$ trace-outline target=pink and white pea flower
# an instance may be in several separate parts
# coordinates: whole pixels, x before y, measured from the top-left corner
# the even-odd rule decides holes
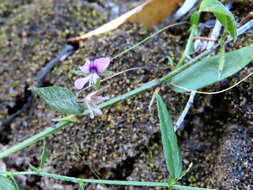
[[[96,59],[93,61],[86,61],[85,65],[80,67],[79,67],[81,71],[88,74],[88,76],[77,79],[74,84],[75,88],[76,88],[79,90],[81,90],[89,81],[89,86],[93,86],[91,85],[97,82],[96,81],[100,78],[98,74],[99,73],[105,72],[108,67],[110,63],[110,57],[103,57],[101,58]]]

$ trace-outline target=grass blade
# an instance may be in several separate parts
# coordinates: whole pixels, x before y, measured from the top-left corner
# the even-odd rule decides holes
[[[182,171],[182,159],[180,153],[179,147],[178,146],[177,139],[176,135],[174,131],[173,124],[166,106],[162,99],[160,95],[157,94],[156,98],[157,102],[158,113],[160,121],[160,125],[162,140],[164,153],[166,161],[167,168],[172,179],[177,179],[181,177]]]
[[[40,165],[39,164],[39,169],[43,169],[45,166],[46,159],[47,155],[48,148],[48,144],[47,140],[44,140],[43,149],[41,156]]]

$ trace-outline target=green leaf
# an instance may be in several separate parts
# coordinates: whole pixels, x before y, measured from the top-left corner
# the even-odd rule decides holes
[[[198,31],[198,26],[200,14],[199,12],[195,11],[192,15],[190,19],[191,25],[190,30],[189,28],[190,35],[187,41],[185,49],[177,65],[176,66],[178,67],[184,64],[186,58],[191,59],[190,55],[194,52],[193,39],[193,38],[197,36],[199,32]]]
[[[68,115],[65,117],[53,119],[51,120],[55,121],[64,121],[73,122],[74,123],[79,121],[76,115],[72,114],[70,115]]]
[[[19,188],[15,182],[9,177],[5,177],[7,176],[0,175],[0,190],[18,190]]]
[[[184,54],[186,58],[190,58],[190,55],[194,52],[193,39],[193,38],[197,36],[199,32],[198,31],[198,26],[196,25],[192,25],[190,29],[190,35],[187,41],[186,48],[185,46]],[[180,64],[176,65],[178,66],[182,65]]]
[[[243,68],[249,63],[253,60],[253,44],[225,54],[225,62],[221,77],[218,77],[219,73],[220,55],[213,56],[205,58],[197,63],[189,67],[189,68],[173,77],[171,81],[174,84],[183,87],[187,89],[195,90],[209,85],[224,79],[234,74],[239,71]],[[185,90],[181,89],[171,86],[172,89],[178,92],[188,92]]]
[[[80,183],[79,188],[79,190],[84,190],[84,183]]]
[[[48,144],[47,140],[44,140],[43,146],[43,150],[41,156],[41,158],[39,168],[40,170],[44,168],[45,166],[47,154],[48,148]]]
[[[180,177],[181,180],[191,169],[193,165],[193,163],[191,162],[187,169],[183,171],[181,176]]]
[[[161,135],[162,137],[163,149],[166,161],[167,168],[169,172],[170,176],[170,180],[180,178],[180,177],[182,173],[182,161],[179,148],[178,146],[177,139],[175,132],[174,133],[173,123],[168,112],[167,108],[160,95],[157,94],[156,97],[158,111],[160,122]]]
[[[99,90],[101,86],[101,83],[99,79],[97,80],[96,81],[96,82],[91,85],[93,86],[95,90]]]
[[[31,164],[29,164],[29,166],[32,170],[33,172],[40,173],[41,172],[39,168],[36,167]]]
[[[66,88],[55,86],[51,86],[53,87],[47,87],[39,88],[31,87],[30,89],[38,95],[50,106],[56,110],[63,113],[70,114],[77,114],[82,113],[83,109],[84,110],[82,106],[78,103],[75,94]]]
[[[214,14],[215,16],[229,33],[230,33],[234,40],[235,40],[237,36],[237,32],[235,19],[232,13],[221,3],[217,0],[203,0],[200,5],[200,11],[206,12],[210,12]]]
[[[167,182],[168,184],[168,188],[173,188],[173,184],[174,186],[177,180],[175,178],[171,177],[170,178]]]
[[[195,13],[194,11],[190,18],[190,21],[191,25],[198,25],[199,23],[200,16],[200,12],[199,11],[195,11]]]
[[[174,62],[171,56],[166,56],[166,58],[168,62],[167,63],[169,67],[173,67],[174,66]]]
[[[72,73],[73,73],[80,76],[85,76],[89,75],[89,73],[85,73],[81,71],[77,70],[73,70]]]
[[[224,45],[220,47],[219,56],[220,56],[219,59],[219,64],[218,73],[218,77],[221,77],[224,67],[225,63],[225,46]]]

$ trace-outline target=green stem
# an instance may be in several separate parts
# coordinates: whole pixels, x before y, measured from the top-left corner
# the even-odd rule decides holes
[[[137,43],[129,48],[121,52],[112,58],[110,59],[113,60],[121,56],[126,53],[127,53],[131,50],[132,50],[137,47],[139,46],[148,40],[152,38],[158,34],[169,28],[179,25],[185,24],[187,22],[177,22],[179,23],[172,24],[164,27],[156,32],[155,32],[146,38]]]
[[[194,187],[188,186],[176,185],[177,184],[173,185],[173,189],[186,190],[217,190],[215,189],[204,188]]]
[[[162,187],[167,187],[168,185],[167,183],[155,182],[148,182],[130,181],[126,181],[108,180],[90,179],[84,179],[72,177],[65,176],[43,172],[37,173],[38,172],[29,171],[27,172],[12,172],[13,175],[34,175],[46,177],[49,177],[53,179],[59,180],[76,183],[90,183],[103,184],[114,185],[118,185],[137,186],[145,186]],[[7,172],[0,172],[1,173],[5,174]]]
[[[187,39],[187,43],[184,51],[177,65],[175,66],[177,67],[181,67],[179,66],[183,65],[184,62],[186,57],[189,57],[191,53],[191,50],[193,42],[193,37],[195,37],[197,35],[198,31],[197,25],[192,25],[190,31],[190,35],[188,41]]]
[[[132,181],[128,181],[108,180],[90,179],[86,179],[71,177],[65,176],[43,172],[39,172],[39,173],[31,171],[32,172],[11,172],[14,176],[17,175],[35,175],[45,177],[50,177],[50,178],[64,181],[76,183],[90,183],[101,184],[114,185],[133,186],[140,186],[159,187],[168,187],[168,183],[156,182],[148,182]],[[186,186],[178,185],[177,186],[176,184],[171,187],[175,189],[190,190],[208,190],[203,188],[198,188]],[[5,174],[10,172],[0,171],[0,173]]]

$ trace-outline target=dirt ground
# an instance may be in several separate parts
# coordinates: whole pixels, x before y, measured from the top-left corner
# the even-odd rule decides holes
[[[154,89],[127,100],[104,110],[104,115],[91,119],[85,116],[77,123],[66,127],[49,138],[49,153],[45,171],[70,176],[84,178],[153,181],[164,181],[168,176],[163,155],[158,120],[155,105],[151,113],[147,110]],[[69,38],[91,30],[139,4],[141,1],[120,1],[51,0],[44,1],[36,0],[0,0],[0,121],[20,110],[28,100],[31,94],[28,88],[35,83],[35,77],[39,70],[51,60],[64,45]],[[184,129],[178,131],[178,138],[185,168],[192,162],[193,166],[191,171],[180,181],[181,184],[202,187],[217,188],[222,190],[239,189],[253,190],[253,85],[253,80],[251,78],[229,91],[218,95],[197,95],[193,106],[186,119]],[[188,25],[172,28],[156,36],[152,39],[126,54],[112,61],[109,70],[116,72],[135,67],[144,67],[144,69],[128,72],[105,83],[108,88],[106,94],[112,97],[122,94],[144,83],[162,76],[169,72],[167,56],[169,56],[176,62],[179,58],[186,42]],[[73,82],[78,76],[71,71],[78,69],[78,65],[82,65],[86,58],[92,59],[104,56],[114,56],[148,36],[158,28],[144,29],[134,24],[126,24],[113,32],[98,38],[93,38],[83,43],[74,54],[54,68],[43,83],[43,86],[57,85],[67,87],[74,91]],[[37,98],[33,102],[32,106],[4,128],[0,135],[0,149],[5,148],[13,145],[54,124],[53,119],[61,116],[49,108]],[[3,160],[9,171],[23,171],[28,169],[28,164],[39,165],[42,143],[40,142]],[[77,185],[34,176],[21,176],[17,178],[22,190],[67,190],[78,189]],[[163,85],[160,92],[166,102],[174,121],[178,118],[189,95],[176,93]],[[217,91],[230,86],[253,70],[252,63],[247,67],[237,74],[209,88],[203,89],[209,91]],[[238,22],[253,9],[253,2],[249,1],[234,1],[232,10]],[[227,50],[232,50],[253,43],[253,34],[252,30],[246,33],[235,42],[230,43]],[[86,189],[111,190],[117,189],[142,190],[155,188],[144,188],[95,185],[87,184]],[[209,14],[200,21],[204,22],[212,18]]]

